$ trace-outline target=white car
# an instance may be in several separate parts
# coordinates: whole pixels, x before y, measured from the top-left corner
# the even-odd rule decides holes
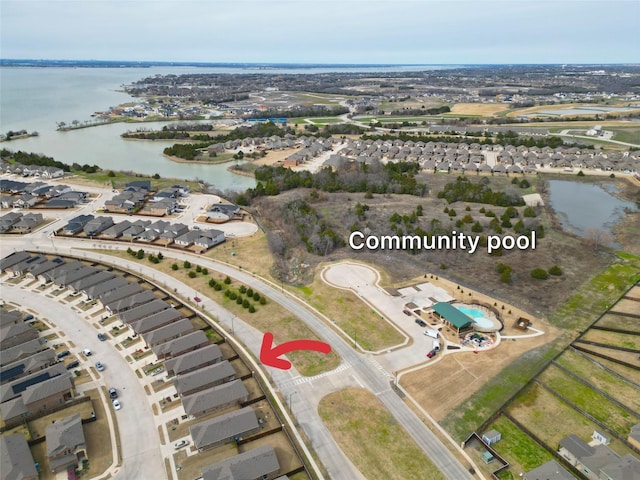
[[[187,446],[189,442],[188,441],[183,439],[173,445],[176,450],[181,448]]]
[[[89,349],[85,349],[87,348],[83,349],[83,354],[88,357],[92,355],[92,351]]]
[[[121,405],[117,399],[113,399],[112,402],[113,406],[115,410],[119,410],[121,409]]]
[[[96,369],[101,372],[102,371],[104,371],[104,365],[100,362],[99,361],[95,363],[95,365]]]

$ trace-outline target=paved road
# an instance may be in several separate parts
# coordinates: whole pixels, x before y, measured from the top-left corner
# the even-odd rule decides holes
[[[122,409],[118,411],[111,410],[111,414],[115,415],[120,433],[122,464],[117,475],[118,479],[136,480],[147,478],[157,479],[166,478],[160,443],[151,408],[144,391],[136,375],[119,352],[108,342],[100,342],[97,338],[96,329],[86,320],[66,305],[40,294],[3,283],[0,296],[5,301],[19,304],[24,308],[38,312],[38,316],[46,317],[67,334],[65,341],[71,340],[76,346],[71,349],[75,354],[88,347],[94,354],[81,364],[85,367],[93,366],[97,360],[105,365],[105,370],[101,372],[94,371],[102,385],[115,388],[119,391]],[[105,399],[105,408],[109,410],[108,399]]]

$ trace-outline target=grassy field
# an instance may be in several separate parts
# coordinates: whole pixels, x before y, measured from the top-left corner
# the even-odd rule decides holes
[[[113,171],[114,176],[109,175],[110,170],[104,170],[99,172],[89,174],[79,171],[74,171],[72,179],[74,183],[93,185],[104,187],[120,189],[124,188],[126,184],[133,181],[150,180],[153,189],[159,190],[177,184],[188,185],[192,192],[202,192],[202,185],[198,182],[187,180],[164,178],[155,179],[150,176],[144,176],[117,171]],[[65,174],[66,177],[70,174]]]
[[[256,313],[251,314],[235,301],[223,295],[224,291],[216,291],[207,284],[212,277],[221,282],[225,278],[211,271],[208,275],[197,273],[195,278],[189,278],[189,271],[195,272],[195,262],[192,269],[185,269],[182,262],[166,257],[161,263],[154,265],[155,269],[171,276],[218,303],[235,315],[261,331],[274,333],[274,342],[277,344],[294,339],[319,339],[318,335],[297,318],[293,316],[277,303],[270,301],[265,305],[260,305],[255,302]],[[336,368],[341,360],[334,351],[327,355],[311,351],[296,351],[287,355],[289,359],[302,375],[312,376]],[[108,251],[109,254],[152,265],[146,260],[138,260],[124,252]],[[242,285],[234,280],[228,287],[237,289]],[[172,263],[180,265],[178,270],[172,270]]]
[[[621,333],[598,330],[588,330],[582,338],[583,340],[603,343],[612,346],[626,348],[631,348],[636,350],[640,350],[640,336],[635,336]]]
[[[343,123],[343,119],[336,117],[315,117],[311,118],[307,118],[314,124],[317,124],[321,125],[326,124],[330,124]]]
[[[358,343],[363,349],[376,351],[396,345],[402,342],[404,338],[401,334],[352,292],[335,288],[325,283],[320,277],[319,271],[310,285],[297,288],[297,295],[317,309],[332,320],[348,334],[353,337],[355,334]]]
[[[360,389],[352,388],[339,391],[326,396],[320,402],[318,409],[321,417],[336,441],[345,454],[368,480],[403,480],[408,479],[437,480],[445,478],[414,442],[408,437],[406,433],[377,398],[372,393]]]
[[[629,143],[640,144],[640,127],[617,127],[615,128],[610,128],[606,129],[614,132],[613,140]]]
[[[495,429],[501,433],[501,440],[492,447],[510,463],[510,469],[515,472],[522,472],[530,470],[554,458],[549,452],[533,440],[505,416],[500,416],[492,424],[490,428]]]

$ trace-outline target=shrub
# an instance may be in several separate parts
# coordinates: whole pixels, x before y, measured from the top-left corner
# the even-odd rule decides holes
[[[483,228],[477,220],[472,227],[471,230],[475,233],[479,233],[483,231]]]
[[[261,298],[260,294],[257,292],[256,291],[253,295],[253,299],[256,301],[259,301]]]
[[[512,282],[511,269],[510,269],[503,271],[500,275],[500,281],[504,283],[510,284]]]
[[[211,278],[208,283],[210,287],[214,288],[216,284],[217,286],[217,283],[215,279]]]
[[[231,284],[231,278],[228,276],[226,276],[224,280],[224,283],[228,285]]]
[[[473,218],[471,214],[467,214],[463,217],[462,221],[465,223],[473,223]]]
[[[202,274],[204,275],[208,275],[209,273],[207,268],[202,268]]]
[[[242,303],[243,308],[248,309],[250,305],[250,302],[246,299],[244,299],[244,301]]]
[[[531,206],[527,206],[524,210],[523,215],[525,217],[531,218],[536,217],[536,215],[535,211]]]
[[[561,276],[563,273],[561,269],[558,265],[555,265],[550,268],[548,273],[551,275],[557,276]]]
[[[249,305],[248,309],[249,313],[255,313],[256,310],[254,306],[253,305]]]
[[[450,208],[452,209],[449,209],[448,215],[451,217],[455,217],[457,214],[455,210],[456,209]]]
[[[136,254],[136,258],[140,260],[144,258],[144,251],[143,249],[139,249]]]
[[[548,279],[549,275],[546,270],[539,268],[537,268],[531,271],[531,277],[537,279],[543,280]]]
[[[197,274],[196,273],[196,272],[192,270],[191,269],[188,273],[189,278],[195,278]]]
[[[240,294],[236,299],[236,303],[239,305],[241,305],[243,303],[244,299]]]
[[[522,179],[519,184],[520,188],[525,189],[530,187],[530,183],[525,179]]]
[[[260,305],[265,305],[267,302],[266,298],[264,297],[260,297],[259,301]]]
[[[196,267],[196,271],[197,273],[201,273],[202,269],[200,265],[197,265]]]
[[[252,288],[249,288],[246,293],[247,293],[248,298],[249,297],[253,297],[254,291],[253,292]]]
[[[190,269],[191,267],[191,266],[190,262],[185,260],[183,264],[183,267],[186,269]]]
[[[229,298],[232,300],[236,300],[238,298],[238,294],[232,291],[229,291]]]
[[[214,290],[216,291],[220,291],[222,289],[222,285],[218,283],[217,282],[214,286]]]
[[[447,268],[445,263],[441,263],[440,265],[440,269],[443,270],[445,270]]]
[[[581,177],[585,176],[585,175],[581,169],[577,174],[577,176]]]
[[[483,207],[482,206],[479,210],[479,213],[485,213],[486,211],[487,210]]]
[[[242,284],[239,288],[240,293],[245,294],[247,291],[247,287],[243,285]]]
[[[179,267],[177,263],[173,263],[171,267],[172,269],[172,270],[176,271],[180,268]]]

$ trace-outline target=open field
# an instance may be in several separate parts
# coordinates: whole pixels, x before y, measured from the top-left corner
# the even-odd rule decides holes
[[[640,144],[640,127],[619,127],[615,128],[611,128],[607,129],[614,132],[613,140],[629,143]]]
[[[410,438],[377,398],[370,392],[355,388],[351,388],[329,394],[321,400],[318,409],[320,415],[341,449],[368,480],[400,480],[411,479],[432,480],[445,479],[440,472]]]
[[[629,298],[623,298],[617,303],[615,307],[614,312],[620,312],[632,314],[636,315],[635,319],[636,323],[640,324],[640,301]],[[634,296],[633,292],[630,292],[630,296]],[[638,292],[634,295],[640,295]]]
[[[493,116],[504,111],[509,110],[508,104],[498,103],[456,103],[451,109],[452,114],[474,115],[487,116]]]
[[[579,117],[590,116],[603,115],[603,113],[610,115],[622,114],[628,112],[620,112],[612,111],[608,112],[598,111],[589,112],[588,110],[584,110],[584,113],[580,113],[578,114],[574,112],[563,114],[561,110],[568,110],[580,107],[596,107],[600,108],[615,107],[624,107],[628,106],[623,104],[617,105],[611,105],[587,103],[563,103],[565,104],[545,105],[530,107],[519,109],[515,109],[506,115],[509,117],[515,117],[521,115],[528,115],[535,114],[542,111],[558,111],[557,116],[581,116]]]
[[[607,346],[602,346],[587,344],[576,341],[573,345],[577,348],[581,348],[600,355],[604,355],[610,358],[632,365],[640,371],[640,362],[638,359],[638,351],[626,351],[610,348]]]

